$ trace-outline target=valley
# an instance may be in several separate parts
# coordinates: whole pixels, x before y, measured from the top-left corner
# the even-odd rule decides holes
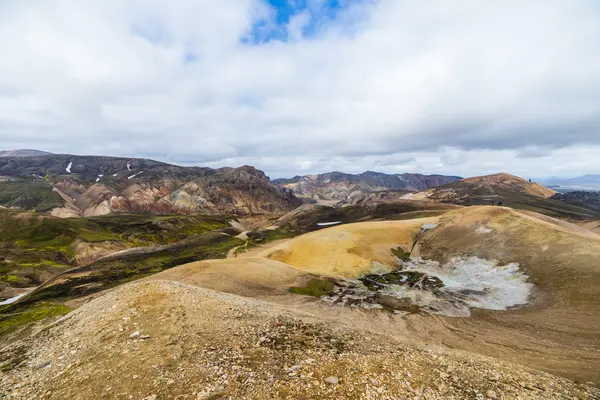
[[[11,154],[1,157],[0,270],[0,398],[88,399],[113,398],[167,399],[270,398],[332,398],[531,399],[547,398],[600,399],[600,264],[599,212],[593,196],[572,194],[566,198],[545,187],[505,173],[464,179],[437,176],[399,184],[400,175],[391,178],[364,173],[357,182],[347,176],[299,177],[293,182],[271,181],[254,167],[211,169],[173,166],[153,161],[99,157]],[[119,179],[121,169],[132,175]]]

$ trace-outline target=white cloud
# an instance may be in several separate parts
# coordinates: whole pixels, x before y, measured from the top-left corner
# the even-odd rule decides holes
[[[371,0],[353,3],[334,20],[322,20],[315,37],[301,36],[310,21],[308,11],[293,18],[287,26],[290,42],[272,41],[256,45],[241,43],[258,20],[268,21],[262,30],[274,29],[274,12],[259,0],[151,0],[107,0],[100,2],[24,0],[0,4],[0,139],[0,148],[32,147],[50,151],[155,157],[175,162],[214,165],[251,163],[275,176],[331,170],[359,171],[377,169],[451,173],[465,175],[493,172],[506,166],[523,175],[533,168],[537,175],[578,174],[600,168],[595,161],[600,139],[600,6],[593,0],[544,0],[491,2],[476,0],[443,1]],[[316,0],[309,11],[316,15],[324,4]]]

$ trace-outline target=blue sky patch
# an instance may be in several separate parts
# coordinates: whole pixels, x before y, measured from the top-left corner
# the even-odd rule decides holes
[[[258,44],[273,41],[287,41],[292,39],[297,32],[290,32],[289,26],[290,22],[296,17],[306,14],[307,18],[300,31],[300,35],[305,38],[315,37],[331,22],[335,20],[341,11],[342,12],[351,5],[365,0],[265,0],[272,10],[272,15],[270,19],[257,21],[253,26],[249,36],[242,38],[242,43],[249,44]]]

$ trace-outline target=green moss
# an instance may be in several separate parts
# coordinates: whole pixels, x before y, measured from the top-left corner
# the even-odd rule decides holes
[[[11,264],[0,262],[0,276],[9,275],[19,275],[19,269],[24,268],[56,267],[61,268],[75,267],[75,242],[79,240],[90,243],[110,241],[118,243],[126,248],[151,246],[172,244],[210,231],[227,228],[232,218],[227,216],[204,216],[200,215],[186,216],[156,216],[149,214],[118,214],[98,217],[61,219],[55,218],[41,218],[33,214],[23,217],[22,213],[18,213],[10,210],[0,210],[0,257],[12,260]],[[220,258],[221,252],[218,247],[213,250],[202,249],[198,250]],[[189,249],[183,259],[197,259],[198,255],[189,253]],[[174,255],[169,255],[169,259],[179,259]],[[18,282],[9,280],[10,284]],[[206,259],[203,255],[200,259]]]
[[[334,283],[328,280],[316,279],[318,278],[312,278],[307,282],[305,286],[301,287],[291,287],[289,290],[291,293],[316,297],[320,297],[330,292],[334,287]]]
[[[16,179],[9,182],[0,182],[0,205],[7,207],[17,207],[26,210],[34,210],[38,212],[45,212],[57,207],[61,207],[65,202],[57,193],[52,190],[52,186],[44,182],[33,182],[29,180],[21,179]]]
[[[302,233],[289,226],[285,226],[277,229],[271,230],[255,230],[248,233],[248,239],[246,249],[254,247],[268,243],[273,241],[292,238]]]
[[[150,251],[144,254],[125,254],[119,257],[102,260],[88,266],[78,268],[62,276],[55,284],[51,284],[34,293],[25,300],[29,303],[51,300],[75,298],[102,290],[131,281],[180,265],[200,260],[224,258],[230,249],[245,244],[242,240],[224,234],[209,232],[178,243],[159,251]]]
[[[392,254],[399,259],[403,261],[409,261],[410,259],[410,252],[408,252],[404,251],[401,247],[399,247],[395,249],[391,249]]]
[[[0,277],[0,280],[2,280],[8,283],[15,283],[19,281],[19,277],[15,275],[6,275]]]
[[[55,317],[64,315],[71,311],[71,309],[63,305],[47,302],[41,302],[31,306],[25,307],[5,306],[7,307],[0,308],[0,336],[20,328],[49,317]]]

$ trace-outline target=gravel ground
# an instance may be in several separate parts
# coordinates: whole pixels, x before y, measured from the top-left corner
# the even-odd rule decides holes
[[[471,354],[448,354],[404,345],[386,336],[371,334],[326,322],[315,316],[257,300],[212,291],[170,281],[148,281],[126,285],[89,302],[59,321],[28,338],[14,343],[0,351],[0,399],[123,399],[150,400],[173,399],[515,399],[599,399],[600,390],[545,373]]]

